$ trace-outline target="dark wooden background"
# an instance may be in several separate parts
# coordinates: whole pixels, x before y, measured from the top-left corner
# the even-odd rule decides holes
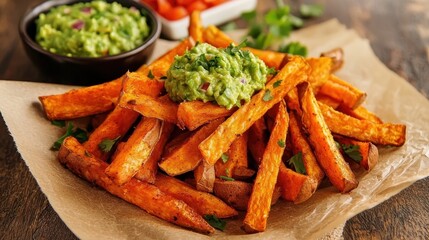
[[[307,26],[336,17],[340,22],[357,31],[359,35],[370,40],[371,46],[378,57],[386,66],[408,81],[424,95],[429,97],[429,64],[428,60],[429,50],[429,1],[423,0],[314,0],[310,1],[288,1],[293,6],[303,2],[316,2],[325,5],[325,12],[322,17],[309,21]],[[72,232],[67,228],[52,208],[17,151],[13,141],[1,116],[0,125],[0,239],[76,239]],[[397,195],[381,204],[350,219],[346,224],[343,235],[345,239],[429,239],[429,177],[417,182]],[[0,79],[23,80],[45,82],[52,82],[53,80],[39,72],[24,52],[18,35],[17,26],[20,18],[27,8],[43,1],[41,0],[0,0]],[[260,0],[257,9],[262,12],[274,6],[274,0],[265,1]]]

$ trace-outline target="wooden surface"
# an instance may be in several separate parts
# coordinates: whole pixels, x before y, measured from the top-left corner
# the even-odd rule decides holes
[[[355,30],[363,37],[368,38],[375,53],[385,65],[408,81],[424,95],[429,97],[429,65],[428,61],[429,47],[429,0],[412,0],[408,1],[394,0],[316,0],[303,2],[318,2],[326,6],[323,17],[309,21],[308,26],[331,18],[338,18],[340,22]],[[73,234],[55,213],[18,153],[1,116],[0,123],[0,235],[3,239],[77,239]],[[347,222],[344,231],[344,239],[429,239],[429,177],[417,182],[397,195],[383,203],[354,217]],[[43,1],[39,0],[0,0],[0,79],[26,80],[44,82],[52,82],[53,80],[39,72],[26,56],[21,45],[17,30],[19,19],[27,8]],[[264,11],[274,5],[274,1],[265,1],[259,0],[258,11]],[[292,1],[294,7],[302,1]]]

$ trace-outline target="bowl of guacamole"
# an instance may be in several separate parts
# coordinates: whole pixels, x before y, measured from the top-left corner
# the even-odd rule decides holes
[[[113,80],[121,76],[127,71],[134,71],[144,64],[153,52],[155,42],[159,37],[161,30],[160,20],[151,8],[142,3],[131,0],[50,0],[32,8],[22,17],[19,26],[20,36],[25,50],[31,61],[40,68],[42,74],[46,76],[47,82],[56,82],[70,84],[91,85]]]

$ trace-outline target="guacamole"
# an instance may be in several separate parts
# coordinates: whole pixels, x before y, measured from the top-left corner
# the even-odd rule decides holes
[[[254,92],[264,88],[268,71],[267,66],[258,58],[248,51],[240,49],[240,47],[231,45],[224,49],[219,49],[206,43],[200,43],[181,56],[177,56],[168,71],[165,87],[171,99],[176,102],[183,101],[201,100],[205,102],[212,101],[229,109],[235,106],[240,107],[243,102],[249,101]]]
[[[40,14],[36,22],[37,28],[36,41],[46,50],[61,55],[79,57],[99,57],[103,56],[114,55],[131,50],[141,45],[149,34],[149,27],[144,16],[135,8],[126,8],[116,2],[110,3],[102,1],[91,1],[93,2],[78,3],[71,5],[65,5],[52,8],[47,14]]]

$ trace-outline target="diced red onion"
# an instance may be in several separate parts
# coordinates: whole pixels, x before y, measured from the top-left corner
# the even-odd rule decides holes
[[[92,9],[91,7],[83,7],[81,10],[81,12],[87,13],[91,13]]]
[[[207,91],[208,87],[209,89],[210,83],[208,82],[206,82],[202,84],[200,88],[201,90],[206,91]]]
[[[78,30],[80,30],[84,27],[85,23],[81,20],[77,20],[74,24],[73,22],[72,28]]]
[[[247,80],[244,78],[243,78],[239,81],[243,84],[247,84]]]

